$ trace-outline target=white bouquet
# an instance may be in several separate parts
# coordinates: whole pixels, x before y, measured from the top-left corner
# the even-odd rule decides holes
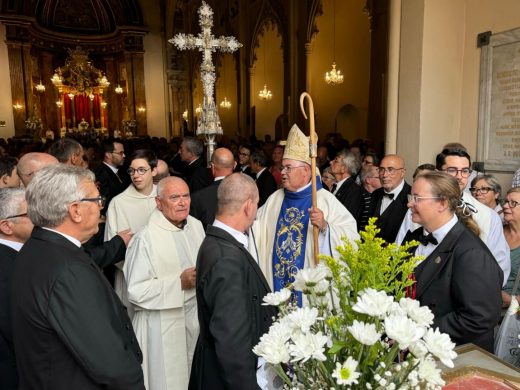
[[[417,243],[412,243],[399,248],[394,244],[386,245],[383,240],[375,237],[378,231],[372,220],[365,232],[361,232],[362,240],[357,242],[357,249],[348,242],[340,249],[340,260],[327,257],[316,268],[299,271],[291,288],[302,292],[305,304],[302,308],[296,307],[292,298],[294,292],[287,288],[275,293],[268,294],[264,299],[264,304],[277,306],[279,310],[278,318],[254,348],[253,352],[273,367],[289,389],[437,389],[445,385],[434,357],[448,367],[453,367],[455,345],[448,336],[431,327],[434,317],[429,308],[420,306],[418,301],[405,297],[405,292],[414,282],[408,277],[419,258],[409,256],[406,251]]]

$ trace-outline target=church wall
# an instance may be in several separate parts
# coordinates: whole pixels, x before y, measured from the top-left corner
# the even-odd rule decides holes
[[[9,87],[10,83],[9,63],[7,46],[5,42],[6,37],[5,32],[5,26],[0,22],[0,85],[4,86],[0,95],[0,121],[5,121],[5,127],[0,127],[0,138],[8,138],[14,136],[14,126],[13,107],[11,91]]]
[[[318,33],[312,41],[312,50],[310,56],[310,88],[316,112],[316,130],[321,140],[325,139],[325,135],[329,132],[334,132],[336,115],[341,107],[350,104],[356,109],[357,114],[352,116],[347,120],[340,121],[338,130],[347,140],[352,141],[357,138],[365,138],[367,133],[367,122],[370,62],[370,29],[368,15],[363,11],[365,0],[346,1],[336,0],[336,49],[335,54],[337,67],[344,75],[344,83],[334,86],[326,84],[324,77],[326,72],[330,70],[333,58],[333,0],[323,0],[323,15],[317,19]]]
[[[169,138],[168,111],[169,106],[166,85],[166,73],[165,66],[166,62],[165,44],[163,36],[163,19],[158,2],[142,2],[141,7],[145,24],[151,30],[144,38],[144,72],[146,104],[146,115],[148,135],[153,136]]]

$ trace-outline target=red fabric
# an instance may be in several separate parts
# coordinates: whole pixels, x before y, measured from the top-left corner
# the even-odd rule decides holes
[[[407,298],[416,299],[416,281],[415,274],[413,273],[409,275],[408,276],[408,280],[413,280],[413,284],[412,285],[407,287],[406,294],[406,296]]]

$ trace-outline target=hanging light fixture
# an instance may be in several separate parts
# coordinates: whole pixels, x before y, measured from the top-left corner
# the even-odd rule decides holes
[[[265,50],[266,45],[264,41],[264,85],[263,89],[259,92],[259,98],[263,101],[268,101],[272,99],[272,95],[271,91],[267,88],[266,73],[266,48]]]
[[[116,94],[121,95],[123,92],[123,88],[118,84],[115,88],[114,90]]]
[[[35,88],[37,92],[41,93],[45,92],[46,88],[42,83],[41,79],[39,83],[39,84],[36,85]]]
[[[224,90],[225,96],[223,100],[220,104],[220,107],[229,110],[231,107],[231,103],[228,99],[227,101],[227,90],[225,66],[223,64],[223,74]]]
[[[333,85],[337,85],[343,83],[344,77],[340,70],[336,70],[335,53],[335,35],[336,37],[335,28],[335,0],[333,0],[333,56],[332,69],[328,72],[326,72],[325,76],[325,80],[327,84]]]

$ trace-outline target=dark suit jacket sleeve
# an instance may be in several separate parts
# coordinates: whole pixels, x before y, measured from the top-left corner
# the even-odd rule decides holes
[[[256,319],[252,317],[251,298],[247,293],[249,289],[244,267],[247,261],[238,249],[220,257],[208,273],[203,283],[204,299],[210,307],[213,307],[212,316],[209,323],[209,329],[215,340],[215,350],[226,388],[231,389],[256,389],[256,359],[252,353],[253,343],[253,335],[251,330]]]
[[[52,327],[78,364],[82,367],[89,377],[102,388],[111,389],[144,389],[142,368],[132,349],[125,344],[136,339],[120,333],[122,319],[115,312],[124,308],[114,307],[101,291],[108,291],[107,286],[103,286],[104,280],[93,263],[71,263],[63,267],[50,293],[48,312],[48,318]],[[129,326],[128,332],[133,332],[133,327]]]
[[[85,245],[84,249],[99,267],[103,268],[109,265],[115,264],[125,258],[126,250],[126,246],[123,239],[118,235],[100,245]]]
[[[468,248],[454,260],[451,278],[451,298],[453,302],[452,306],[459,308],[442,316],[436,316],[434,320],[434,327],[439,327],[442,332],[448,333],[455,339],[476,339],[495,326],[500,315],[501,303],[501,291],[502,279],[501,272],[492,256],[480,248]],[[442,292],[438,291],[439,297],[442,297]]]

